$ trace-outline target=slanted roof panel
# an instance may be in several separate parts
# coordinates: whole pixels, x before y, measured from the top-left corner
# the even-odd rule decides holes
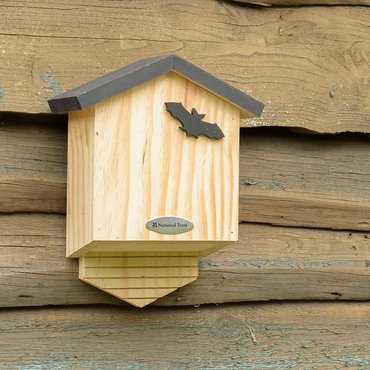
[[[76,110],[83,109],[117,94],[127,90],[167,72],[174,71],[215,94],[235,105],[243,112],[242,116],[259,116],[262,112],[264,105],[257,100],[210,74],[191,63],[175,55],[166,55],[164,56],[154,57],[140,60],[122,68],[61,94],[53,98],[48,101],[51,111],[55,113],[61,113]]]
[[[237,106],[244,111],[250,112],[249,116],[261,116],[264,106],[264,104],[234,87],[185,60],[175,55],[174,58],[174,71],[175,71],[197,84],[214,93],[224,99]]]
[[[173,65],[173,55],[143,59],[100,77],[56,96],[48,101],[50,108],[53,113],[60,113],[87,108],[92,105],[138,85],[171,70]],[[76,101],[80,102],[78,108]]]

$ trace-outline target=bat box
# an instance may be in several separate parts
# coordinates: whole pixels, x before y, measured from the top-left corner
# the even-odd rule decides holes
[[[258,117],[263,109],[263,104],[176,55],[168,55],[141,60],[57,96],[48,101],[53,113],[69,112],[68,142],[67,215],[67,257],[79,258],[79,278],[84,281],[136,306],[141,307],[195,280],[198,274],[198,257],[206,255],[238,239],[239,137],[240,118]]]

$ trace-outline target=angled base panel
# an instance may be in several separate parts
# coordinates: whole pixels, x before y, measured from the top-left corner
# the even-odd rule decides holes
[[[117,254],[84,256],[79,258],[79,276],[81,280],[137,307],[143,307],[148,304],[197,279],[198,275],[198,255],[177,255],[161,253],[146,254],[134,253],[126,253],[124,254]]]

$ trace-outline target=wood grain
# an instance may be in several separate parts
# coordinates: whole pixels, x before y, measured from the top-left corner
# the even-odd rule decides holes
[[[79,279],[138,307],[142,307],[195,280],[198,275],[197,251],[205,254],[223,246],[228,242],[237,240],[238,229],[239,171],[239,109],[174,72],[170,72],[92,106],[88,109],[69,113],[67,197],[67,257],[79,257]],[[174,263],[174,257],[160,256],[149,266],[130,266],[130,255],[126,255],[127,261],[120,266],[112,267],[102,257],[97,267],[86,267],[86,261],[90,260],[89,251],[100,252],[120,252],[119,257],[124,256],[126,251],[137,252],[143,247],[153,253],[178,250],[189,251],[189,241],[195,257],[190,265],[182,266]],[[194,108],[205,115],[210,122],[217,122],[225,136],[222,140],[211,140],[205,137],[188,137],[179,127],[179,122],[173,119],[165,107],[165,102],[180,102],[189,113]],[[148,220],[169,215],[184,218],[194,223],[194,228],[186,234],[165,235],[150,231],[144,226]],[[153,286],[156,277],[162,278],[161,287]],[[112,279],[121,282],[119,286],[111,287]],[[144,264],[149,261],[143,254],[142,259]],[[163,278],[167,278],[167,284],[163,285]],[[135,279],[133,287],[130,279]],[[151,286],[146,282],[149,277]]]
[[[325,7],[257,8],[236,5],[231,2],[192,0],[182,4],[177,1],[160,0],[153,4],[151,0],[107,3],[97,0],[83,0],[73,6],[66,0],[55,2],[40,0],[35,4],[24,1],[2,1],[0,29],[0,111],[48,112],[47,98],[141,58],[162,54],[176,53],[265,103],[267,108],[261,118],[243,122],[244,126],[275,126],[300,127],[319,132],[370,132],[369,78],[370,38],[368,30],[370,7]]]
[[[317,230],[250,224],[242,224],[240,230],[240,240],[207,257],[200,259],[198,280],[155,302],[155,305],[187,305],[255,300],[311,299],[328,300],[354,300],[370,299],[370,233]],[[65,258],[65,217],[60,215],[24,214],[0,216],[0,302],[0,307],[79,304],[106,303],[123,304],[117,299],[78,280],[78,260]]]
[[[106,368],[147,369],[266,369],[294,368],[305,369],[336,369],[340,368],[365,369],[369,367],[370,333],[368,325],[370,306],[369,302],[357,303],[316,303],[304,303],[262,304],[191,308],[150,308],[142,310],[115,307],[19,309],[1,311],[0,366],[5,369],[24,368],[71,368],[75,369]]]
[[[0,120],[0,212],[46,212],[65,213],[66,203],[66,171],[67,149],[67,124],[65,118],[45,116],[38,115],[36,119],[32,116],[14,115],[7,115],[1,114]]]
[[[94,106],[84,110],[82,115],[79,111],[71,113],[69,118],[68,135],[67,185],[67,216],[67,223],[66,232],[67,236],[66,245],[66,252],[67,256],[74,252],[79,247],[83,246],[89,243],[93,240],[94,198],[94,171],[95,145],[94,140],[95,134],[94,130],[95,110]]]
[[[362,6],[370,6],[370,0],[260,0],[262,1],[256,0],[228,0],[230,1],[234,1],[235,3],[240,5],[242,3],[254,5],[265,6],[300,6],[323,5],[342,5],[340,6],[346,5],[357,6],[355,5]]]
[[[164,253],[176,252],[176,255],[180,255],[185,249],[188,252],[193,252],[201,256],[207,255],[220,248],[230,243],[230,241],[190,241],[182,240],[180,244],[176,241],[163,241],[151,240],[149,244],[147,241],[127,241],[129,242],[111,241],[107,242],[103,241],[92,242],[69,257],[74,258],[78,258],[85,255],[97,254],[111,255],[109,254],[117,255],[117,253],[126,252],[136,252],[151,253],[154,251],[161,251]]]
[[[246,130],[241,139],[240,217],[242,221],[258,222],[292,226],[303,226],[319,228],[370,230],[370,160],[363,153],[370,151],[370,141],[365,137],[344,136],[334,137],[326,137],[291,135],[279,131],[265,135],[263,131],[255,131],[252,135]]]
[[[341,229],[369,230],[370,168],[370,142],[368,138],[357,135],[344,135],[334,137],[292,134],[282,129],[256,129],[242,130],[240,157],[240,219],[244,221],[269,223],[283,225]],[[67,124],[65,120],[54,122],[54,117],[29,116],[21,122],[16,114],[12,119],[6,118],[0,128],[0,212],[50,212],[65,213],[66,193],[66,138]]]
[[[167,253],[167,256],[162,253],[143,253],[140,257],[140,253],[120,253],[113,257],[112,254],[106,256],[102,252],[99,256],[84,256],[79,258],[79,278],[83,281],[137,307],[143,307],[156,300],[197,279],[198,275],[198,257],[196,253],[191,257],[191,252],[186,256]]]
[[[164,241],[164,243],[151,244],[154,252],[172,250],[171,246],[167,247],[166,241],[194,241],[194,248],[200,241],[202,249],[207,241],[213,241],[212,248],[220,241],[220,248],[227,241],[237,241],[238,225],[239,174],[239,109],[176,73],[170,72],[97,104],[87,110],[72,112],[70,118],[67,196],[67,256],[80,255],[91,248],[90,243],[96,241],[94,251],[108,251],[111,244],[114,248],[119,241],[123,252],[137,250],[134,244],[138,241]],[[225,136],[222,140],[211,140],[204,136],[194,137],[186,136],[184,131],[179,129],[180,123],[165,110],[165,102],[181,102],[189,113],[193,108],[206,115],[208,122],[217,122]],[[144,226],[148,220],[169,215],[183,218],[194,223],[194,228],[189,232],[173,235],[166,235],[150,231]]]

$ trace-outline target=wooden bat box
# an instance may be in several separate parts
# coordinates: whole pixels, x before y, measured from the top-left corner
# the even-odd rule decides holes
[[[198,274],[198,257],[208,254],[238,239],[239,139],[239,118],[260,116],[263,104],[177,56],[168,55],[139,61],[53,98],[48,102],[53,113],[69,112],[68,143],[67,224],[67,257],[78,258],[80,279],[136,306],[141,307],[196,279]]]

